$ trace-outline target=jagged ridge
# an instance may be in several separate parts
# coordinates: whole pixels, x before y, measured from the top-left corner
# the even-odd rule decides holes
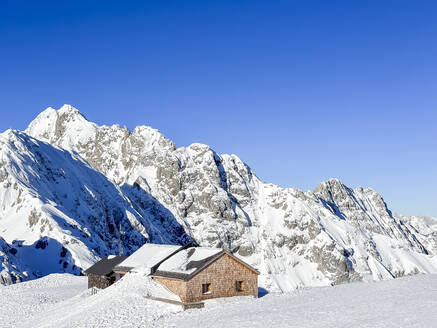
[[[381,196],[371,189],[356,188],[352,190],[336,179],[323,182],[312,192],[304,192],[291,188],[283,188],[262,182],[247,165],[234,155],[219,155],[206,145],[198,144],[178,148],[158,131],[149,127],[138,127],[132,132],[117,125],[100,127],[88,121],[73,107],[66,105],[58,110],[50,108],[40,114],[29,126],[25,133],[70,152],[106,177],[120,193],[119,199],[107,206],[117,206],[134,213],[137,222],[141,222],[144,235],[164,235],[164,238],[148,238],[154,241],[177,243],[190,238],[202,245],[224,247],[234,252],[261,270],[260,282],[264,287],[286,291],[302,286],[326,285],[357,280],[383,279],[421,272],[437,272],[435,252],[435,225],[394,216],[388,209]],[[108,233],[108,227],[98,223],[107,219],[102,215],[89,227],[100,226],[95,233]],[[109,238],[103,242],[106,248],[95,256],[117,250]],[[422,223],[434,233],[427,233]],[[72,213],[70,219],[78,221]],[[168,232],[168,225],[175,227]],[[137,245],[128,243],[132,249]]]

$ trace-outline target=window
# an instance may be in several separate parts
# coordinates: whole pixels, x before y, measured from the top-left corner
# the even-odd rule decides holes
[[[244,281],[236,281],[235,283],[235,287],[236,291],[240,292],[243,291],[244,291]]]
[[[211,292],[211,284],[209,283],[205,283],[207,284],[202,284],[202,294],[210,294]]]

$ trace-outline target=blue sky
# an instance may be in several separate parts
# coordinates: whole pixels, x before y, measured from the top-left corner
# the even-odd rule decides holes
[[[10,128],[23,129],[40,111],[49,106],[58,107],[65,103],[73,104],[90,120],[100,124],[149,125],[159,129],[179,146],[199,142],[208,144],[220,153],[235,153],[251,166],[261,179],[286,187],[314,189],[318,183],[331,177],[338,177],[350,186],[370,186],[382,194],[391,209],[407,214],[429,214],[437,216],[437,141],[437,3],[433,1],[192,1],[1,1],[0,6],[0,85],[1,131]]]

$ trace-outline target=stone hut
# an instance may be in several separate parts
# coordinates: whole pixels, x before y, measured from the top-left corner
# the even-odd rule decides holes
[[[120,275],[114,272],[114,267],[123,261],[128,257],[123,256],[119,256],[109,255],[109,256],[101,260],[90,267],[85,271],[88,277],[88,288],[97,287],[95,288],[103,289],[111,285],[120,278]]]
[[[258,296],[258,279],[259,271],[227,251],[217,248],[187,246],[183,247],[178,246],[146,244],[136,252],[116,267],[114,271],[122,275],[132,270],[136,271],[140,270],[145,272],[154,280],[167,287],[170,291],[179,296],[183,304],[190,304],[213,298],[237,296]]]

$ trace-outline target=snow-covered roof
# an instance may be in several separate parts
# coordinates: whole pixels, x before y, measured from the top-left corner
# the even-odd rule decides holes
[[[108,275],[113,272],[115,266],[116,266],[121,262],[127,258],[124,256],[120,256],[110,255],[105,258],[102,259],[90,267],[85,271],[86,274],[107,275]]]
[[[178,279],[189,280],[205,268],[225,254],[227,254],[236,260],[240,262],[255,272],[259,274],[258,271],[240,259],[220,248],[201,247],[197,247],[190,245],[183,246],[152,244],[146,244],[139,249],[115,268],[116,272],[124,271],[125,272],[130,271],[151,275]]]
[[[178,252],[162,263],[159,266],[155,274],[158,275],[184,279],[187,278],[201,268],[206,266],[210,263],[214,261],[225,252],[219,248],[197,247],[189,247]]]
[[[124,268],[131,269],[136,268],[151,268],[158,264],[165,259],[183,247],[179,245],[174,245],[152,244],[149,243],[144,245],[116,267],[120,268]]]

